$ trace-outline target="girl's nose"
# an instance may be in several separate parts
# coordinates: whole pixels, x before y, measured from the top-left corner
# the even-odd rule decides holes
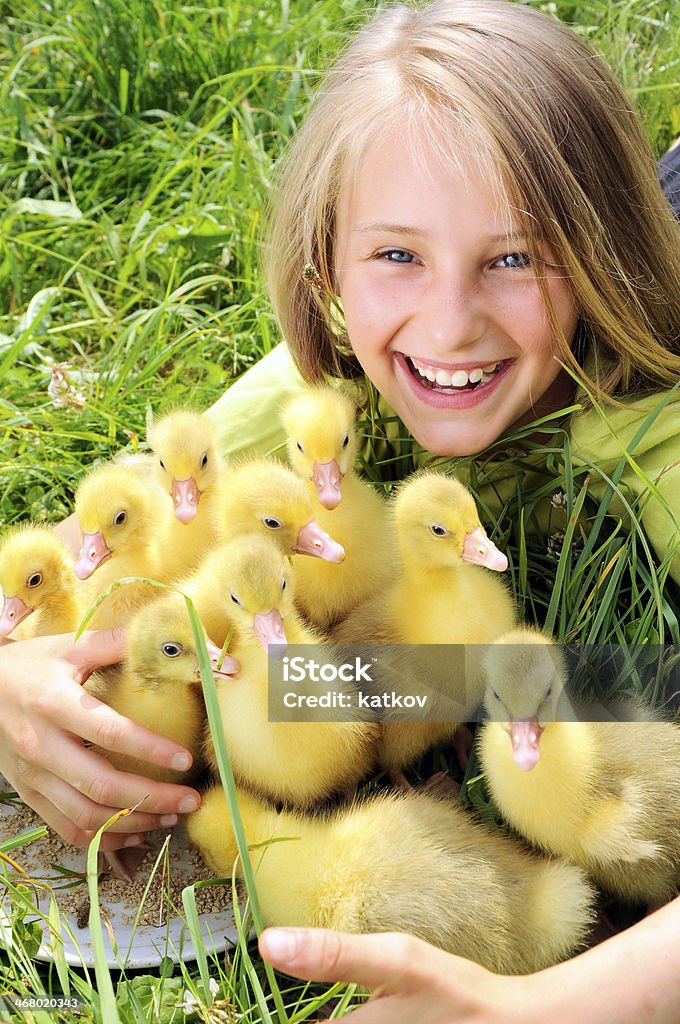
[[[437,348],[438,353],[445,353],[464,348],[476,342],[483,335],[487,317],[482,298],[476,286],[462,275],[443,275],[433,279],[422,298],[420,314],[429,339]]]

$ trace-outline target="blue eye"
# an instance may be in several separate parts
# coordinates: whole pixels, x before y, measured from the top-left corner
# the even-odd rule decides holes
[[[531,261],[529,255],[523,252],[511,252],[503,255],[496,260],[493,265],[511,269],[523,269],[529,266]]]
[[[378,258],[383,258],[390,262],[401,264],[406,264],[414,262],[415,258],[412,253],[405,250],[397,249],[390,249],[378,253]]]

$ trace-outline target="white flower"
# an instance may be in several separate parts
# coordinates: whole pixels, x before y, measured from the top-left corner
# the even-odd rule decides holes
[[[181,1009],[187,1014],[195,1013],[200,1004],[200,1000],[189,990],[185,990],[184,995],[183,1002],[177,1005]]]
[[[81,409],[86,405],[86,399],[83,393],[75,387],[68,372],[70,368],[66,363],[55,363],[50,367],[51,377],[47,390],[56,407],[66,407],[71,406]]]

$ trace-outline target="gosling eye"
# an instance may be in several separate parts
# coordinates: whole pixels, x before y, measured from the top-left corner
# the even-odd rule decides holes
[[[443,537],[448,535],[448,530],[441,524],[437,523],[433,523],[430,527],[432,534],[438,537]]]
[[[113,521],[113,525],[118,526],[122,526],[127,520],[127,512],[124,510],[120,510],[114,517]]]
[[[162,459],[160,459],[159,462],[161,468],[165,471],[167,471],[166,468],[166,467]]]
[[[501,699],[497,692],[494,689],[493,692],[493,696],[499,703],[501,700]]]
[[[296,443],[299,451],[304,454],[304,450],[302,445],[298,440]]]
[[[183,651],[183,645],[177,642],[168,642],[162,645],[162,651],[168,658],[177,658]]]
[[[232,592],[231,591],[230,595],[234,603],[243,608],[243,605],[240,599]]]
[[[346,448],[349,443],[349,435],[345,433],[342,444],[343,449]]]
[[[26,586],[29,588],[35,588],[41,585],[43,578],[42,573],[36,572],[29,577],[26,581]]]
[[[286,579],[284,578],[282,579],[281,590],[282,592],[285,591],[286,587]]]
[[[207,452],[202,455],[202,456],[200,464],[200,468],[204,470],[207,466],[208,462],[208,457]]]
[[[278,519],[274,517],[266,516],[261,520],[267,528],[271,530],[277,530],[282,528],[282,522]]]
[[[546,700],[551,696],[552,692],[552,686],[549,686],[546,691],[544,698],[544,700]]]

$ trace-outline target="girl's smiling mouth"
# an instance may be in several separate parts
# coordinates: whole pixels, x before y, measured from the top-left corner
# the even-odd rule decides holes
[[[476,366],[470,365],[466,368],[458,367],[452,370],[412,357],[400,352],[395,352],[395,359],[401,373],[407,377],[411,388],[421,400],[430,405],[442,408],[465,408],[476,405],[490,395],[514,363],[515,359],[505,359],[492,363]]]

